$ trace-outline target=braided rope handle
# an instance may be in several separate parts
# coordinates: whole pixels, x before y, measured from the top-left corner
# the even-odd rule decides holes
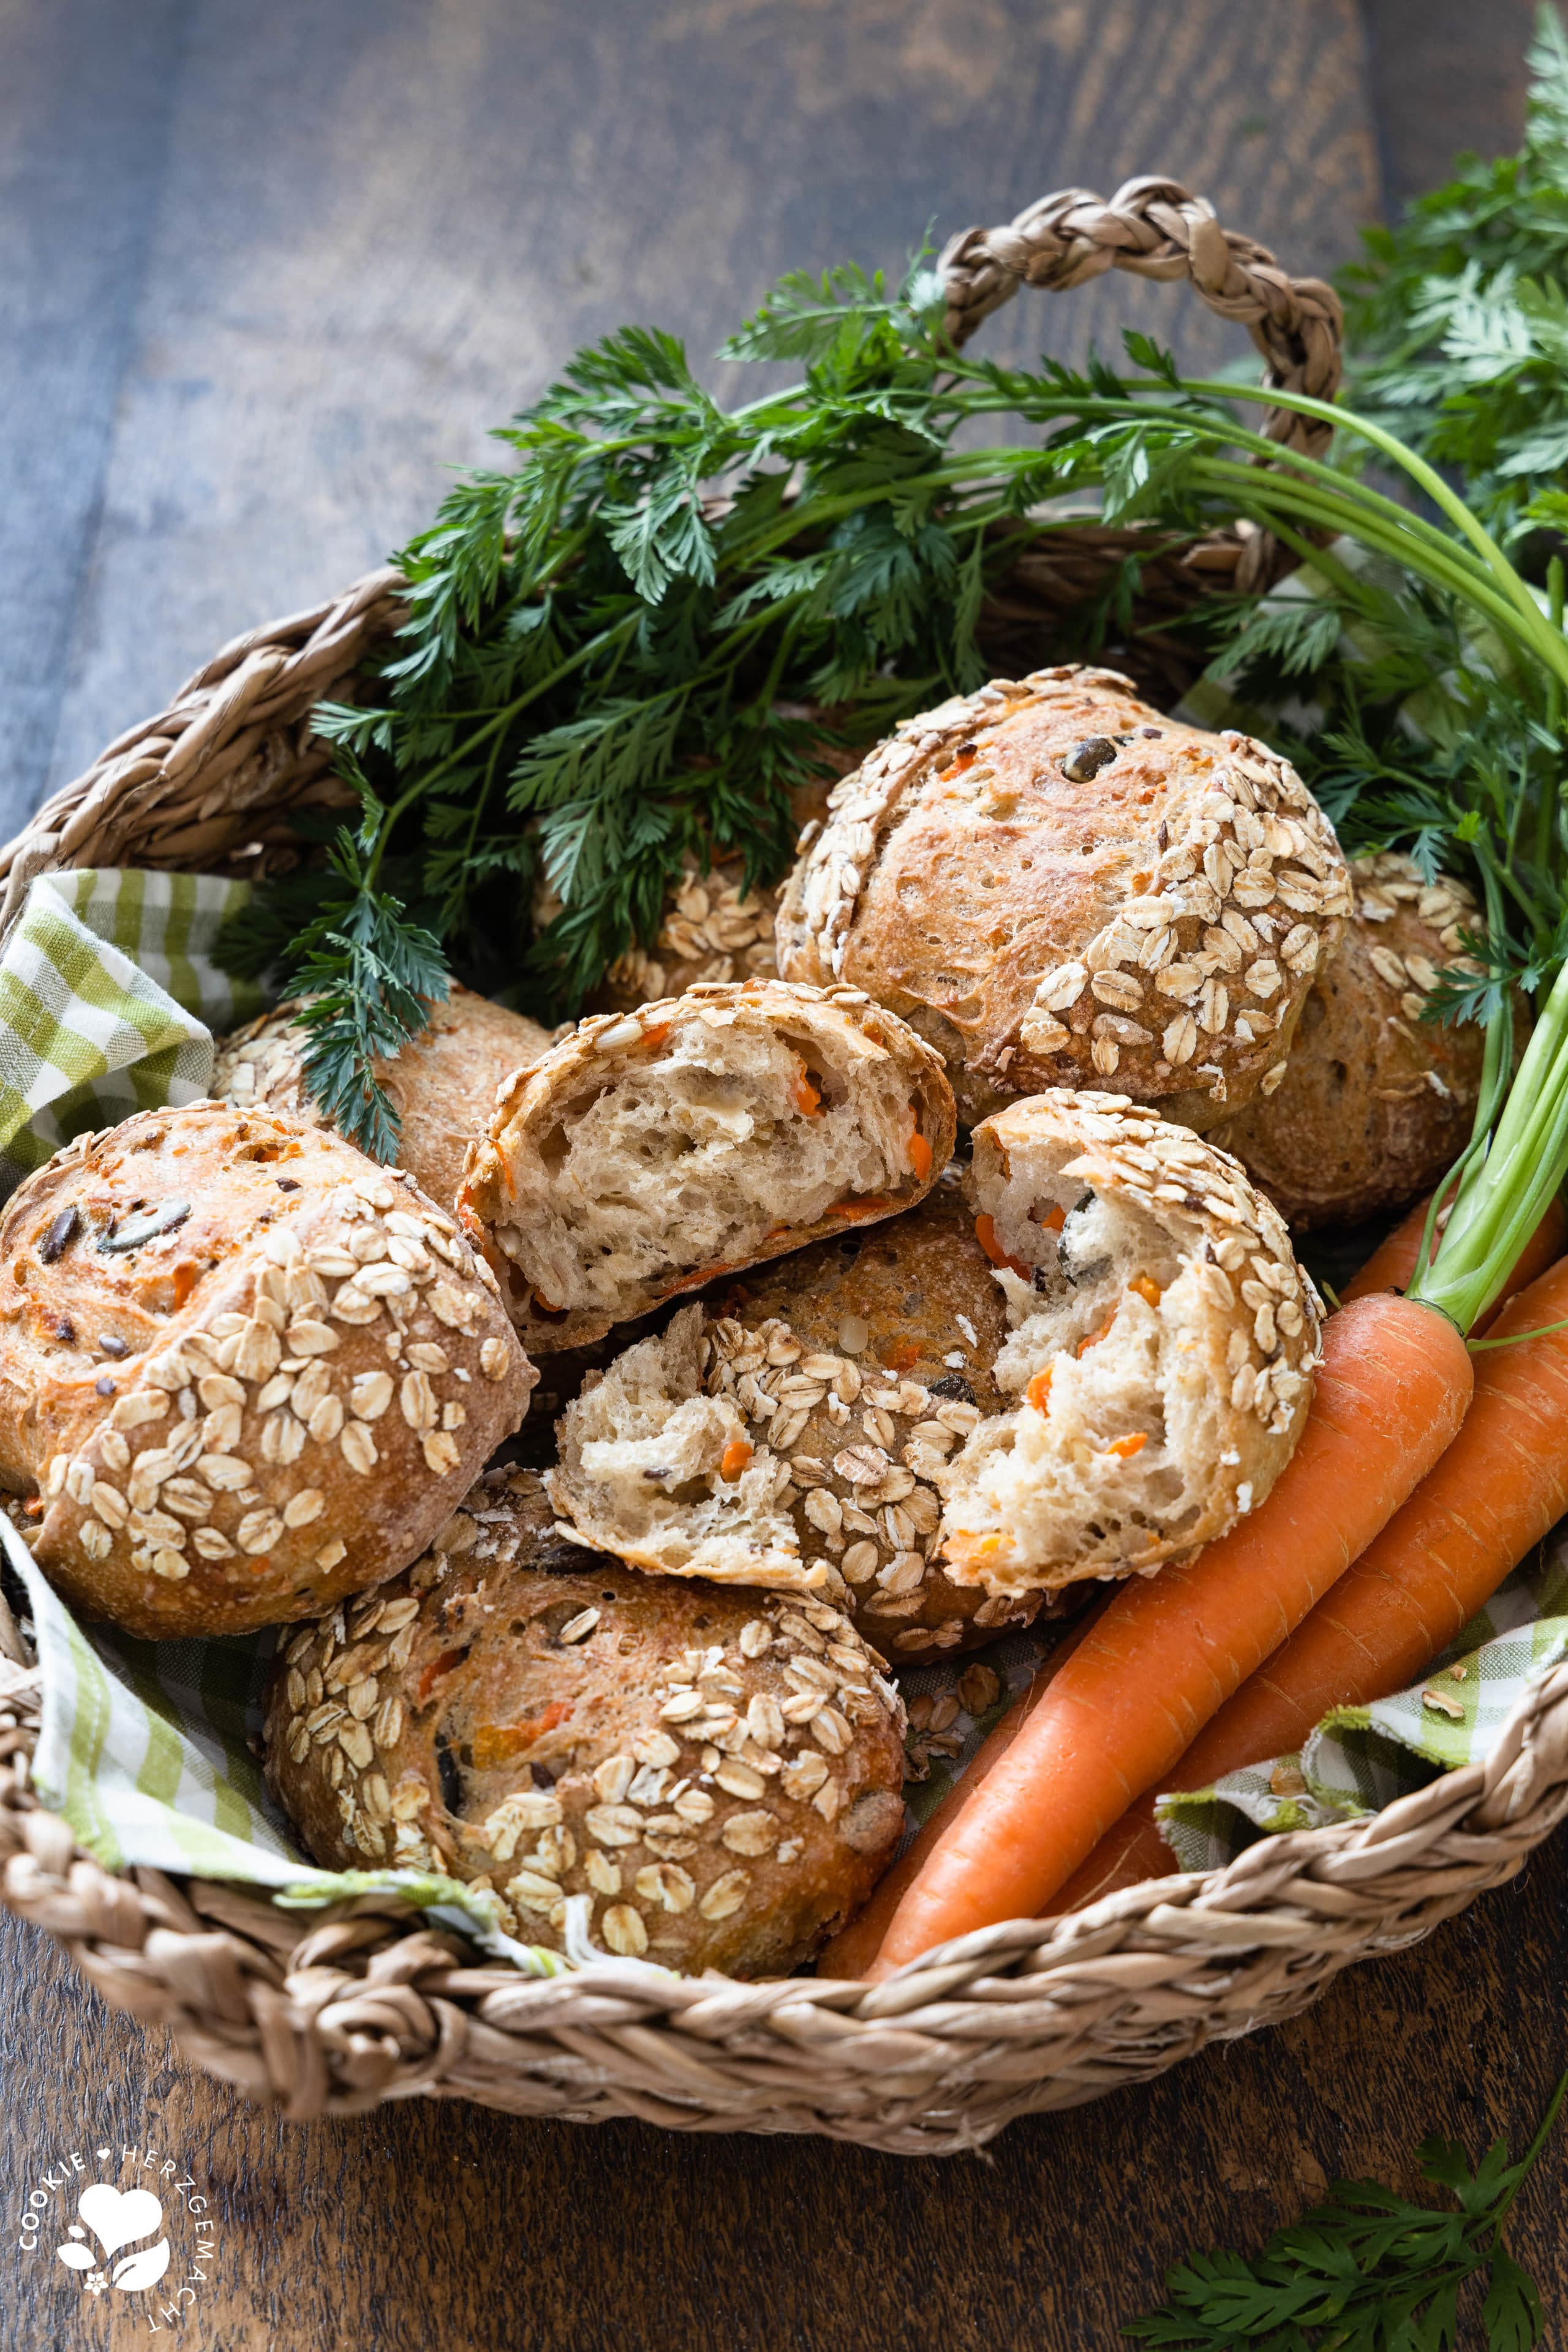
[[[1173,180],[1144,175],[1125,182],[1108,201],[1089,191],[1073,187],[1048,194],[1001,227],[967,229],[950,240],[938,263],[946,295],[945,330],[959,347],[1025,284],[1065,292],[1116,268],[1155,281],[1187,278],[1211,310],[1245,324],[1265,363],[1265,386],[1332,401],[1342,375],[1342,312],[1337,294],[1320,278],[1292,278],[1268,247],[1221,225],[1212,205]],[[1244,523],[1234,583],[1241,591],[1260,592],[1297,561],[1269,534]],[[1316,458],[1326,454],[1332,427],[1277,405],[1268,411],[1263,430],[1282,447]]]

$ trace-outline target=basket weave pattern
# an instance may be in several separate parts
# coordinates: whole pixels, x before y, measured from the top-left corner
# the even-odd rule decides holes
[[[753,1985],[668,1977],[640,1963],[606,1960],[578,1975],[542,1981],[464,1964],[462,1948],[383,1897],[294,1916],[240,1887],[102,1868],[31,1790],[39,1687],[0,1604],[0,1901],[59,1940],[111,2005],[171,2029],[186,2058],[294,2118],[358,2112],[394,2096],[458,2096],[512,2112],[587,2121],[628,2115],[682,2130],[815,2131],[896,2153],[946,2153],[980,2145],[1017,2114],[1072,2105],[1157,2074],[1201,2047],[1299,2011],[1346,1965],[1413,1944],[1481,1893],[1507,1882],[1568,1811],[1568,1664],[1529,1694],[1487,1762],[1451,1774],[1368,1822],[1262,1840],[1223,1871],[1146,1883],[1064,1919],[1011,1922],[949,1944],[878,1987],[797,1979]],[[224,647],[155,719],[127,731],[0,852],[0,931],[16,919],[34,876],[53,869],[116,864],[262,875],[299,860],[290,813],[346,799],[308,724],[315,700],[353,698],[357,676],[398,624],[402,580],[385,568],[321,606],[248,633]],[[1025,283],[1062,291],[1115,267],[1154,278],[1186,278],[1210,307],[1247,325],[1277,384],[1331,398],[1339,380],[1339,304],[1318,280],[1293,280],[1261,246],[1220,226],[1210,206],[1171,181],[1140,178],[1106,201],[1079,189],[1050,195],[1003,228],[967,230],[943,254],[950,332],[958,343]],[[1166,622],[1215,584],[1257,587],[1291,560],[1261,532],[1220,532],[1194,544],[1090,521],[1032,543],[986,614],[989,646],[1020,646],[1020,669],[1044,657],[1052,623],[1102,588],[1131,551],[1142,559],[1142,609]],[[1275,409],[1268,429],[1283,445],[1318,453],[1324,429]]]

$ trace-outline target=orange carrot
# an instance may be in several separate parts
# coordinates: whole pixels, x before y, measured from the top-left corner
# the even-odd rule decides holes
[[[1345,1286],[1341,1295],[1343,1303],[1388,1289],[1406,1289],[1415,1273],[1430,1200],[1428,1195],[1414,1207]],[[1494,1317],[1510,1297],[1536,1279],[1553,1264],[1568,1244],[1568,1218],[1561,1196],[1554,1196],[1515,1265],[1509,1282],[1490,1313]],[[1478,1335],[1485,1329],[1489,1318],[1483,1316],[1475,1327]],[[1441,1240],[1441,1228],[1435,1235],[1435,1243]]]
[[[1456,1635],[1568,1507],[1568,1329],[1481,1352],[1469,1413],[1453,1444],[1390,1523],[1299,1628],[1202,1730],[1167,1785],[1201,1789],[1242,1766],[1295,1750],[1332,1706],[1367,1704],[1407,1685]],[[1073,1909],[1106,1892],[1170,1870],[1173,1859],[1156,1827],[1152,1797],[1131,1808],[1062,1890],[1059,1908]],[[1568,1259],[1513,1299],[1494,1339],[1568,1318]]]
[[[1568,1328],[1484,1350],[1478,1358],[1474,1402],[1452,1446],[1339,1586],[1215,1719],[1193,1751],[1194,1786],[1209,1785],[1221,1755],[1244,1763],[1296,1748],[1330,1706],[1367,1703],[1404,1687],[1425,1669],[1568,1509]],[[1511,1301],[1492,1337],[1500,1340],[1568,1318],[1568,1258]]]
[[[1394,1515],[1453,1437],[1472,1391],[1471,1360],[1454,1324],[1434,1310],[1388,1294],[1359,1302],[1329,1320],[1317,1392],[1295,1454],[1261,1507],[1192,1561],[1122,1585],[972,1802],[940,1839],[898,1907],[872,1973],[880,1976],[943,1941],[1000,1920],[1040,1913],[1135,1797],[1162,1781],[1202,1726],[1289,1634]]]
[[[904,1891],[916,1877],[935,1843],[983,1783],[1068,1658],[1078,1648],[1105,1604],[1101,1599],[1091,1603],[1043,1663],[1034,1679],[987,1735],[962,1779],[949,1790],[904,1853],[879,1882],[866,1906],[822,1948],[816,1969],[817,1978],[858,1979],[869,1969]]]
[[[752,1460],[753,1450],[752,1444],[742,1437],[730,1441],[724,1447],[720,1465],[720,1475],[726,1480],[737,1479]]]

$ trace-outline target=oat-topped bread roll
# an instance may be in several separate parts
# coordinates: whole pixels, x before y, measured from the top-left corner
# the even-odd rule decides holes
[[[647,1340],[589,1381],[560,1423],[561,1464],[548,1475],[558,1509],[594,1542],[647,1568],[799,1585],[815,1573],[868,1638],[900,1660],[989,1641],[1003,1624],[1030,1622],[1044,1596],[995,1597],[950,1580],[939,1555],[941,1465],[983,1418],[1007,1409],[990,1370],[1009,1335],[1006,1305],[952,1170],[920,1207],[871,1231],[821,1243],[740,1280],[718,1295],[710,1319],[687,1307],[662,1338]]]
[[[1210,734],[1161,716],[1113,671],[1065,667],[993,685],[906,723],[834,790],[828,824],[806,846],[787,886],[778,921],[778,969],[787,979],[863,987],[942,1050],[966,1123],[1049,1086],[1116,1086],[1199,1129],[1250,1099],[1263,1075],[1281,1058],[1311,981],[1352,908],[1345,865],[1328,823],[1289,764],[1250,738]]]
[[[512,1316],[529,1346],[541,1349],[584,1344],[678,1293],[865,1220],[889,1215],[921,1199],[950,1155],[955,1133],[953,1100],[937,1054],[857,991],[825,992],[772,982],[705,986],[626,1016],[591,1019],[500,1096],[489,1139],[478,1148],[460,1197],[460,1213],[507,1284]]]
[[[1239,1158],[1294,1227],[1352,1221],[1402,1205],[1433,1185],[1468,1142],[1481,1081],[1485,1035],[1477,1024],[1425,1022],[1422,1008],[1440,970],[1476,970],[1463,941],[1485,932],[1484,917],[1465,884],[1446,877],[1429,886],[1408,857],[1390,852],[1352,864],[1357,909],[1332,960],[1307,999],[1288,1059],[1243,1113],[1215,1131],[1215,1139]]]
[[[1017,1401],[1007,1413],[980,1424],[944,1473],[943,1546],[950,1575],[1000,1594],[1152,1570],[1215,1538],[1264,1499],[1293,1451],[1310,1400],[1319,1353],[1321,1306],[1274,1207],[1256,1193],[1237,1161],[1124,1097],[1056,1090],[1000,1112],[975,1130],[973,1185],[979,1213],[990,1219],[1015,1328],[995,1366],[998,1383]]]
[[[902,1708],[874,1654],[831,1606],[641,1576],[560,1538],[533,1477],[493,1473],[426,1556],[402,1578],[288,1642],[271,1686],[266,1727],[268,1777],[318,1861],[329,1868],[384,1864],[440,1872],[495,1891],[502,1925],[527,1941],[562,1949],[572,1900],[595,1945],[687,1970],[752,1976],[788,1972],[862,1903],[902,1831]]]
[[[205,1104],[139,1113],[113,1129],[76,1139],[17,1190],[0,1216],[0,1245],[9,1273],[0,1307],[0,1481],[44,1498],[36,1558],[75,1606],[146,1637],[236,1633],[306,1615],[400,1570],[443,1523],[494,1447],[521,1422],[535,1376],[496,1297],[494,1280],[446,1213],[331,1133],[285,1115]]]
[[[432,1006],[428,1027],[393,1059],[375,1063],[375,1074],[401,1117],[397,1161],[443,1210],[453,1208],[469,1148],[488,1128],[500,1083],[540,1059],[551,1048],[552,1035],[539,1024],[455,983],[447,1003]],[[302,1002],[292,999],[218,1043],[212,1082],[212,1095],[242,1108],[263,1108],[284,1110],[321,1126],[329,1123],[306,1091],[302,1067],[307,1034],[296,1019]]]

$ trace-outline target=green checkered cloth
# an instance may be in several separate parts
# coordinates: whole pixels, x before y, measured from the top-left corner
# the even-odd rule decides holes
[[[1568,1532],[1565,1526],[1503,1585],[1416,1685],[1370,1706],[1337,1707],[1322,1717],[1300,1751],[1234,1771],[1208,1789],[1161,1795],[1156,1815],[1180,1869],[1205,1870],[1221,1866],[1261,1835],[1363,1818],[1455,1768],[1484,1759],[1529,1686],[1568,1655]]]
[[[261,992],[222,972],[212,957],[218,929],[245,902],[249,886],[224,877],[81,868],[36,877],[21,916],[0,950],[0,1195],[4,1195],[79,1132],[116,1123],[140,1108],[199,1100],[210,1084],[214,1032],[231,1028],[264,1008]]]
[[[277,1636],[147,1644],[106,1627],[79,1625],[37,1570],[20,1534],[0,1517],[0,1549],[19,1587],[41,1664],[42,1719],[32,1774],[41,1797],[67,1819],[82,1847],[113,1871],[134,1865],[250,1884],[289,1905],[317,1906],[371,1893],[393,1893],[492,1955],[534,1975],[552,1975],[595,1958],[583,1896],[568,1901],[565,1957],[520,1943],[504,1931],[494,1895],[437,1876],[405,1871],[322,1872],[300,1852],[257,1767],[263,1700]],[[244,902],[244,886],[213,877],[80,871],[38,877],[0,956],[0,1192],[9,1188],[73,1134],[158,1104],[200,1099],[211,1079],[214,1027],[228,1027],[262,1006],[219,971],[211,955],[219,925]],[[1181,1867],[1215,1867],[1262,1834],[1365,1815],[1455,1766],[1483,1759],[1530,1684],[1568,1653],[1568,1531],[1510,1580],[1419,1686],[1370,1708],[1336,1710],[1314,1732],[1302,1753],[1230,1776],[1213,1790],[1162,1798],[1163,1828]],[[910,1815],[924,1819],[1049,1652],[1055,1634],[1046,1627],[1003,1635],[980,1660],[933,1661],[904,1674],[906,1696],[930,1699]]]

